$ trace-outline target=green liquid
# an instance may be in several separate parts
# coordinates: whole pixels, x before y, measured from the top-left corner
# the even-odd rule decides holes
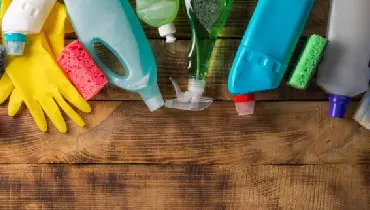
[[[177,15],[179,7],[179,0],[136,0],[136,8],[138,16],[146,23],[151,26],[155,27],[159,27],[173,22]]]
[[[191,77],[197,80],[203,80],[207,76],[209,63],[216,41],[229,16],[234,0],[184,0],[183,2],[186,9],[186,13],[188,17],[188,20],[192,30],[192,43],[187,58],[187,69]]]

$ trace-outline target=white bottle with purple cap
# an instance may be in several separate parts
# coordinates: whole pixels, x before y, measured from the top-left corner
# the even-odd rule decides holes
[[[5,14],[2,21],[2,30],[4,33],[4,37],[8,55],[23,55],[24,50],[26,41],[26,36],[30,34],[35,34],[40,33],[41,29],[50,13],[53,7],[57,0],[13,0],[11,4]]]
[[[350,102],[351,98],[367,91],[369,83],[370,75],[369,61],[370,57],[370,0],[332,0],[331,5],[330,16],[327,37],[328,35],[329,44],[323,61],[320,66],[318,74],[318,85],[330,95],[329,99],[330,103],[330,111],[329,116],[335,118],[344,118],[347,106]]]

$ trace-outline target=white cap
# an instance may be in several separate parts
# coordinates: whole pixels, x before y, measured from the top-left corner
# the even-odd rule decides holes
[[[155,97],[154,97],[146,101],[145,102],[145,103],[151,112],[152,112],[162,107],[163,105],[164,107],[164,101],[162,97],[163,96],[157,96]]]
[[[255,105],[255,101],[251,101],[247,102],[235,103],[237,112],[238,112],[238,115],[241,116],[253,115],[254,113]]]
[[[213,103],[213,99],[212,98],[202,97],[205,87],[206,83],[204,80],[200,80],[190,79],[188,85],[188,91],[184,92],[181,92],[181,90],[177,83],[171,78],[170,78],[175,88],[176,92],[176,99],[172,100],[167,100],[165,106],[168,108],[172,108],[176,109],[194,111],[198,111],[203,110],[207,108]]]
[[[158,29],[161,37],[166,37],[166,42],[169,43],[174,43],[176,40],[175,36],[173,34],[177,33],[176,32],[176,28],[175,25],[171,23],[172,24],[167,24],[160,27]]]

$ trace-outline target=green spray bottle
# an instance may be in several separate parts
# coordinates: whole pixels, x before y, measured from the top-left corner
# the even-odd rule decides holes
[[[188,91],[183,93],[175,81],[171,79],[176,91],[176,99],[166,101],[166,107],[184,110],[198,111],[205,109],[212,104],[213,99],[202,96],[205,90],[206,83],[205,79],[208,72],[209,63],[217,38],[225,24],[231,11],[234,0],[182,0],[190,26],[192,30],[192,43],[187,58],[187,68],[189,75]]]
[[[179,7],[180,5],[179,0],[136,0],[136,10],[138,15],[140,19],[150,26],[158,28],[161,37],[166,37],[167,43],[172,43],[176,41],[175,35],[176,31],[175,25],[172,23],[176,17],[178,13]]]

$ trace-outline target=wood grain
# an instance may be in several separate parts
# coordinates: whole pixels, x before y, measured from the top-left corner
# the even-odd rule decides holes
[[[241,165],[225,166],[172,166],[164,165],[160,166],[140,165],[39,165],[0,165],[0,200],[2,209],[153,209],[242,209],[300,209],[337,210],[345,209],[366,210],[370,208],[370,185],[369,181],[370,171],[370,165],[322,165],[300,166],[245,166]]]
[[[227,76],[242,36],[258,0],[235,0],[233,11],[216,45],[207,82],[206,95],[219,100],[207,110],[200,112],[185,112],[164,109],[150,114],[137,95],[109,86],[90,102],[95,112],[88,115],[82,114],[87,123],[87,128],[79,128],[68,119],[69,134],[59,134],[50,123],[49,132],[44,134],[38,130],[28,112],[14,118],[7,117],[6,105],[0,106],[0,209],[244,209],[345,209],[366,210],[370,208],[370,132],[350,119],[357,103],[352,103],[346,120],[327,119],[328,104],[324,102],[328,96],[317,86],[315,76],[311,85],[306,91],[293,90],[283,83],[279,89],[257,94],[257,110],[254,116],[242,118],[237,116],[227,88]],[[158,35],[157,29],[143,25],[154,52],[158,67],[158,81],[165,98],[174,97],[174,90],[168,79],[171,75],[180,83],[181,88],[186,89],[187,77],[185,69],[185,58],[190,42],[190,30],[182,10],[176,21],[178,42],[167,45]],[[317,0],[300,42],[292,59],[291,66],[295,64],[298,55],[307,36],[313,34],[325,35],[330,0]],[[124,70],[113,57],[100,47],[96,49],[101,58],[116,72],[124,75]],[[76,39],[76,34],[66,35],[67,43]],[[56,165],[43,165],[51,163]]]
[[[150,114],[143,102],[128,101],[124,102],[91,102],[94,112],[89,115],[84,115],[88,126],[84,128],[78,128],[69,120],[70,133],[66,135],[60,134],[50,125],[50,131],[44,135],[37,129],[28,113],[13,119],[6,115],[6,108],[0,108],[0,163],[134,163],[157,164],[171,163],[176,164],[307,164],[338,163],[365,164],[370,163],[370,132],[360,126],[352,120],[336,120],[327,118],[328,104],[323,102],[261,102],[257,103],[256,115],[244,118],[238,117],[232,102],[217,102],[208,109],[201,112],[185,112],[173,110],[161,110]],[[348,113],[350,117],[356,104],[352,104]]]

